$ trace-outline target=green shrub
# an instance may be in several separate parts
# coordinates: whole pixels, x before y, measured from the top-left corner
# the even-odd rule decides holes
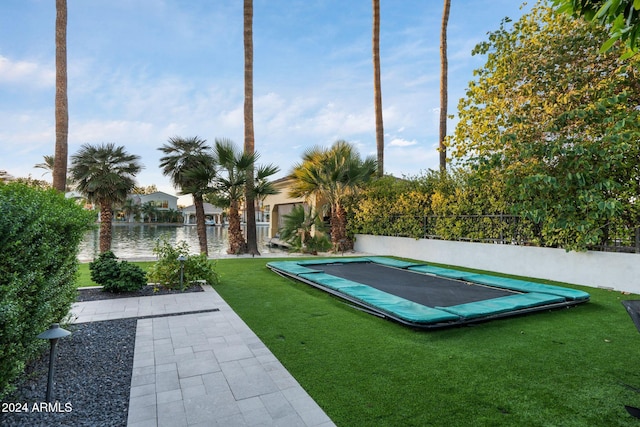
[[[292,211],[288,214],[284,216],[284,225],[279,231],[281,239],[288,243],[292,252],[302,252],[315,254],[331,249],[332,245],[328,237],[325,233],[325,227],[323,222],[317,211],[310,207],[307,211],[303,205],[298,205],[293,207]],[[315,227],[315,234],[311,234]]]
[[[55,190],[36,189],[20,183],[0,184],[0,396],[9,391],[12,383],[23,370],[27,362],[36,356],[45,344],[42,340],[36,339],[37,334],[49,328],[50,324],[63,321],[77,295],[75,287],[78,247],[85,234],[95,222],[95,214],[84,210],[74,202]]]
[[[206,255],[202,254],[196,255],[189,255],[189,247],[187,242],[183,241],[178,242],[176,246],[172,246],[167,237],[163,235],[156,243],[153,251],[158,257],[158,261],[151,266],[147,273],[150,282],[158,284],[171,289],[180,288],[180,279],[181,263],[177,258],[184,257],[183,276],[182,283],[185,285],[198,280],[203,280],[212,286],[219,282],[218,274],[215,270],[215,261],[207,259]]]
[[[118,261],[112,251],[108,251],[101,254],[93,261],[89,264],[91,279],[98,284],[102,286],[104,291],[117,293],[124,292],[132,292],[140,289],[147,284],[146,273],[139,267],[126,261]]]
[[[119,268],[116,256],[111,250],[103,253],[99,254],[98,258],[94,259],[89,265],[91,280],[101,286],[107,286],[110,281],[119,276]]]

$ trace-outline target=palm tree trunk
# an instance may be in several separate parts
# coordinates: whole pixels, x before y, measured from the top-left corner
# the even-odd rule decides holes
[[[112,233],[112,208],[110,203],[104,202],[100,202],[100,226],[99,247],[100,253],[106,252],[111,249]]]
[[[245,90],[244,113],[244,152],[253,154],[255,149],[253,113],[253,36],[252,32],[253,14],[253,0],[244,0],[244,55],[245,65],[244,72]],[[245,186],[245,198],[247,239],[246,248],[247,252],[253,255],[260,255],[257,246],[256,215],[255,214],[255,201],[253,193],[254,179],[254,165],[247,172],[247,178]]]
[[[203,196],[193,196],[196,218],[196,229],[197,231],[200,249],[200,253],[208,256],[208,250],[205,219],[204,206]]]
[[[346,250],[351,248],[351,242],[348,241],[346,231],[346,211],[341,205],[337,204],[332,207],[330,220],[331,226],[331,239],[334,251]]]
[[[384,171],[384,134],[382,108],[380,57],[380,0],[373,0],[373,38],[372,42],[373,50],[374,82],[374,99],[375,113],[376,135],[377,157],[377,175],[382,178]]]
[[[230,206],[228,219],[229,219],[228,233],[229,247],[226,253],[233,254],[240,254],[246,252],[246,243],[245,243],[240,224],[240,217],[237,201],[232,201]]]
[[[446,150],[445,139],[447,131],[446,127],[447,121],[448,97],[448,71],[447,48],[447,29],[450,7],[450,0],[445,0],[444,5],[441,30],[441,42],[440,46],[441,64],[440,95],[440,112],[439,135],[439,165],[442,172],[446,171]]]
[[[66,0],[56,0],[55,46],[56,68],[55,116],[55,129],[56,135],[54,155],[54,166],[52,174],[53,180],[53,187],[63,193],[66,189],[67,163],[68,151],[68,110],[67,87],[67,60],[66,43],[67,21],[67,5]]]

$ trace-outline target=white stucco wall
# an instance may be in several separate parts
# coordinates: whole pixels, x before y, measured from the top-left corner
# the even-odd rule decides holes
[[[640,294],[640,254],[633,254],[598,252],[567,252],[562,249],[436,240],[381,236],[356,235],[355,251],[381,255],[389,255],[436,263],[446,264],[529,277],[552,280],[593,287],[601,287]]]

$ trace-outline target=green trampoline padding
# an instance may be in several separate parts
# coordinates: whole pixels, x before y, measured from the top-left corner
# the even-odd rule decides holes
[[[561,296],[573,301],[588,300],[591,296],[583,291],[556,286],[510,278],[467,272],[451,269],[426,265],[420,265],[413,267],[409,267],[409,270],[431,274],[495,287],[530,293],[534,292]]]
[[[375,263],[392,267],[400,268],[405,269],[413,267],[424,265],[424,263],[420,263],[410,262],[399,260],[393,258],[381,257],[365,257],[370,261]]]
[[[563,297],[546,294],[532,293],[520,294],[481,301],[446,307],[435,307],[437,308],[457,315],[465,319],[471,319],[496,315],[513,311],[536,307],[550,304],[561,303],[565,301]]]
[[[296,275],[304,273],[309,273],[320,272],[317,270],[311,269],[303,266],[296,262],[288,261],[277,261],[275,262],[268,262],[267,266],[271,267],[283,272],[290,273]]]
[[[288,261],[302,265],[310,265],[317,264],[315,265],[325,264],[342,263],[340,264],[357,263],[362,263],[364,258],[360,257],[356,257],[354,258],[321,258],[314,260]]]

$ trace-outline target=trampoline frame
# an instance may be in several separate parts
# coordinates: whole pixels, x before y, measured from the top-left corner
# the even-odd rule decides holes
[[[436,329],[478,323],[502,318],[522,315],[535,312],[569,307],[589,301],[590,297],[588,293],[558,286],[549,285],[513,279],[506,279],[486,274],[482,275],[451,269],[443,269],[439,267],[429,267],[429,264],[407,262],[385,257],[358,257],[356,258],[335,258],[311,260],[268,262],[267,267],[277,274],[312,286],[349,303],[353,307],[379,317],[388,319],[404,325],[419,329]],[[358,297],[315,281],[313,272],[296,272],[296,269],[304,269],[307,265],[330,264],[347,264],[354,263],[376,263],[393,269],[410,271],[414,273],[431,275],[464,283],[497,289],[511,291],[517,294],[537,293],[541,289],[543,293],[555,296],[551,302],[499,312],[485,314],[473,317],[456,316],[455,318],[428,320],[413,320],[391,310],[368,302]],[[504,286],[495,286],[473,280],[482,279],[489,282],[497,280],[512,281],[525,287],[532,287],[534,291],[525,291]],[[447,307],[431,307],[405,300],[408,304],[430,309],[447,311]],[[432,268],[441,274],[424,272],[419,270],[409,270],[409,268]],[[387,294],[397,300],[404,298],[378,290],[378,293]],[[325,277],[341,278],[321,272],[316,272]],[[554,295],[556,291],[563,295],[563,300],[559,301],[558,295]],[[496,298],[482,301],[487,302],[496,301],[501,298]],[[465,277],[463,279],[451,277],[451,275]],[[362,286],[371,287],[368,285],[358,284]]]

